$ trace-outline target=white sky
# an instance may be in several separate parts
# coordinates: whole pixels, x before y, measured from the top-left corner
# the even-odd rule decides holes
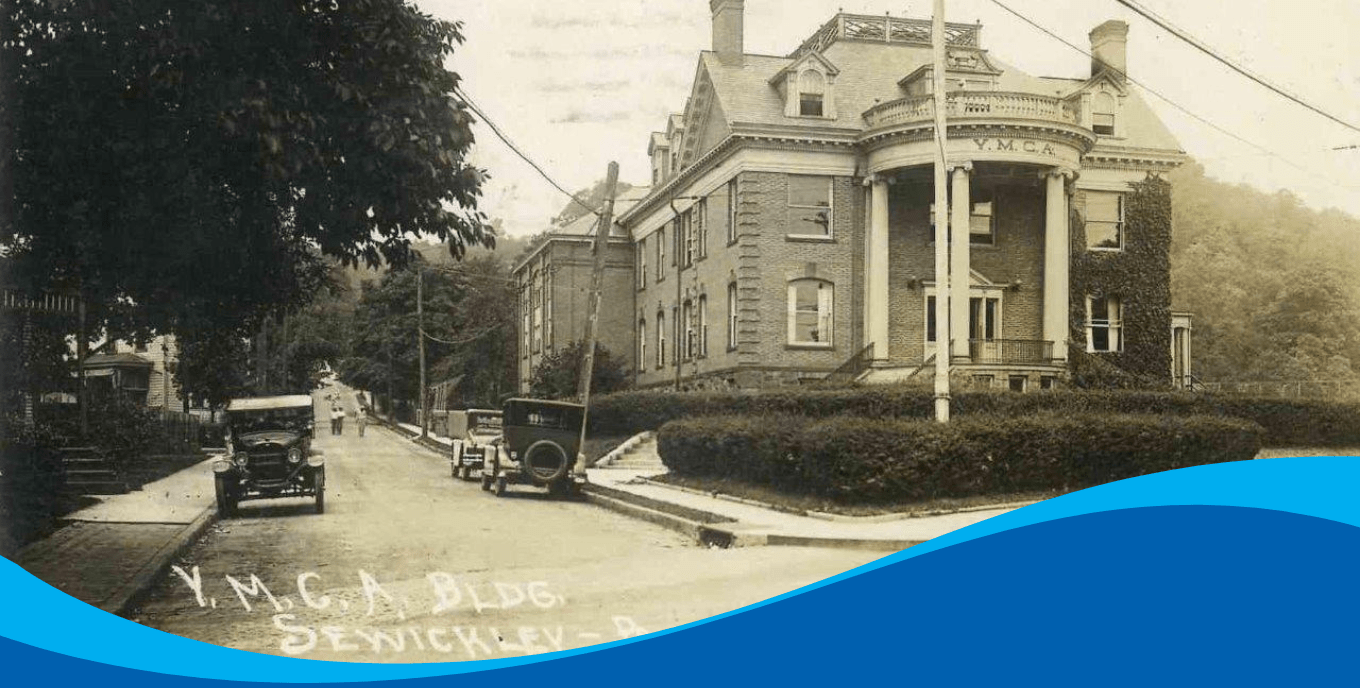
[[[609,160],[620,163],[622,181],[645,183],[651,175],[646,150],[650,132],[664,129],[667,113],[681,111],[695,74],[699,51],[711,48],[709,0],[531,0],[470,3],[453,0],[415,0],[424,12],[463,22],[466,40],[449,65],[463,77],[465,90],[512,139],[562,184],[574,192],[603,177]],[[1187,152],[1202,162],[1210,175],[1227,182],[1244,182],[1266,191],[1289,189],[1314,208],[1336,207],[1360,217],[1360,148],[1336,151],[1330,148],[1360,144],[1360,134],[1267,91],[1111,0],[1001,0],[1073,44],[1089,49],[1088,31],[1109,18],[1129,22],[1129,75],[1203,118],[1289,159],[1306,172],[1200,123],[1144,91],[1144,97],[1162,117]],[[1360,4],[1349,0],[1141,0],[1141,4],[1250,70],[1344,120],[1360,125],[1360,50],[1352,36],[1360,26]],[[838,11],[929,18],[932,0],[745,0],[745,44],[747,53],[786,55]],[[479,124],[473,161],[491,172],[482,209],[490,216],[502,218],[512,236],[542,231],[567,200]],[[959,22],[982,21],[982,45],[1001,59],[1032,75],[1081,77],[1089,74],[1089,59],[1020,21],[988,0],[947,0],[946,19]]]

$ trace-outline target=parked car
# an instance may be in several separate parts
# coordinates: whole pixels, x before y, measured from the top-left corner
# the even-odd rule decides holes
[[[584,406],[572,403],[529,399],[510,399],[504,403],[502,418],[502,436],[494,452],[486,452],[481,481],[482,490],[494,490],[496,496],[503,496],[509,484],[524,484],[548,488],[551,494],[564,495],[576,492],[585,481],[584,458],[579,452],[584,412]]]
[[[502,435],[502,411],[479,409],[452,411],[448,417],[448,436],[453,439],[453,455],[451,461],[452,477],[470,480],[474,470],[480,471],[483,467],[488,452],[495,452],[494,444]]]
[[[315,425],[313,401],[309,395],[280,396],[233,399],[226,408],[226,438],[227,454],[213,462],[216,496],[219,513],[224,518],[234,516],[238,503],[245,500],[313,496],[317,513],[324,513],[325,470],[323,453],[311,447]]]

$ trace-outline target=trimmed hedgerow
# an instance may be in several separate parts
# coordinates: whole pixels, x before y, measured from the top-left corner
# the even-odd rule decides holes
[[[1252,422],[1215,416],[1097,415],[1041,414],[1027,417],[962,419],[946,424],[923,421],[839,417],[814,420],[797,417],[705,417],[667,423],[659,432],[659,455],[670,470],[680,476],[739,479],[792,493],[863,504],[1084,488],[1126,478],[1190,466],[1250,459],[1259,451],[1262,429]]]
[[[951,404],[953,417],[962,419],[980,416],[1015,417],[1047,412],[1066,414],[1111,413],[1198,414],[1249,419],[1265,428],[1264,443],[1275,446],[1360,446],[1360,404],[1352,402],[1221,396],[1185,392],[1056,390],[1024,394],[978,391],[954,393]],[[754,416],[790,415],[817,418],[849,416],[868,418],[930,419],[934,409],[931,390],[883,387],[822,390],[775,390],[755,392],[687,392],[633,391],[604,396],[592,402],[590,417],[591,433],[621,435],[657,429],[667,422],[699,416],[741,415]]]

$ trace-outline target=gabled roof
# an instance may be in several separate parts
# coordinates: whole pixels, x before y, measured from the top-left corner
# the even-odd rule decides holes
[[[650,138],[648,150],[649,157],[654,154],[655,150],[660,149],[669,149],[670,143],[665,134],[661,132],[653,132]]]
[[[832,76],[839,75],[839,69],[819,52],[814,50],[806,53],[791,62],[768,80],[771,85],[779,85],[786,74],[790,72],[801,71],[804,64],[815,61],[820,64],[825,71]]]
[[[118,367],[153,367],[153,362],[144,357],[133,353],[117,353],[113,354],[99,354],[86,357],[84,365],[85,368]]]

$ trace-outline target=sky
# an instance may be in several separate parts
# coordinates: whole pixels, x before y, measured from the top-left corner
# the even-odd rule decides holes
[[[620,163],[620,180],[641,185],[651,177],[646,150],[650,132],[664,129],[668,113],[681,111],[696,73],[699,51],[711,49],[709,0],[523,0],[516,2],[414,0],[423,12],[462,22],[466,39],[448,63],[463,79],[464,90],[512,140],[564,187],[576,192],[603,178],[609,161]],[[1280,156],[1275,157],[1201,122],[1144,89],[1142,95],[1211,177],[1272,192],[1287,189],[1315,209],[1335,208],[1360,217],[1360,132],[1333,122],[1271,92],[1217,62],[1112,0],[999,0],[1073,44],[1089,50],[1089,31],[1108,18],[1129,22],[1128,71],[1132,79],[1214,125]],[[1360,4],[1349,0],[1140,0],[1142,5],[1237,63],[1341,119],[1360,127],[1360,51],[1351,36],[1360,25]],[[478,123],[472,162],[490,172],[481,208],[513,237],[542,231],[568,200]],[[838,11],[929,19],[932,0],[745,0],[745,45],[747,53],[787,55]],[[1089,59],[1011,15],[990,0],[946,0],[945,16],[950,22],[982,22],[982,46],[1020,70],[1036,76],[1088,77]]]

